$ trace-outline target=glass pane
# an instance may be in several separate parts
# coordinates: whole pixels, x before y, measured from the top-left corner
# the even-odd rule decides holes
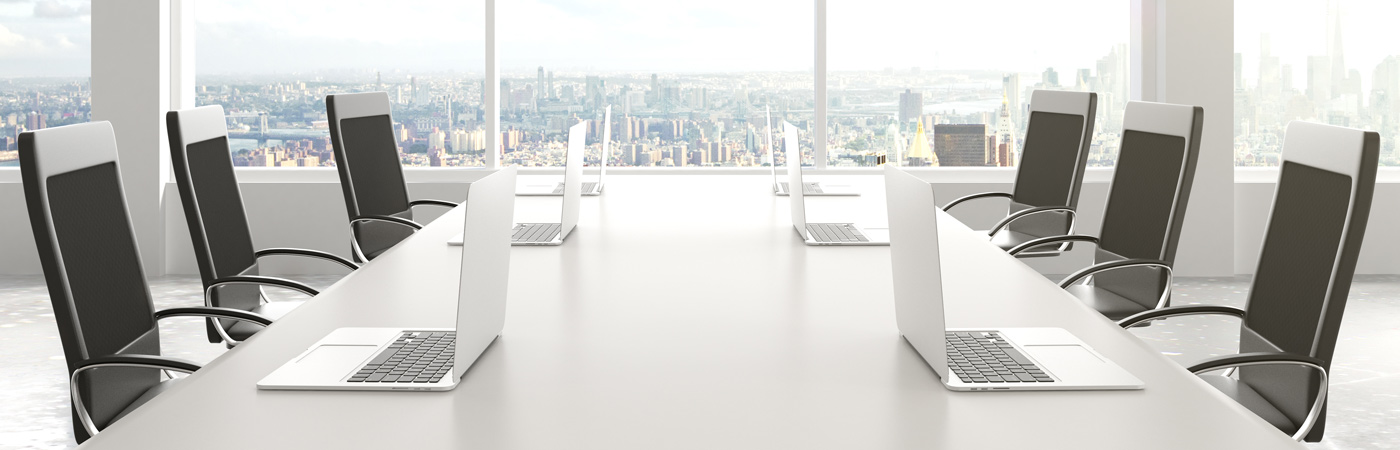
[[[0,66],[0,167],[18,167],[17,137],[21,132],[90,121],[90,94],[91,12],[89,3],[82,1],[42,1],[37,3],[23,2],[0,2],[0,60],[5,61]]]
[[[1040,88],[1098,92],[1099,105],[1089,166],[1112,166],[1116,158],[1123,109],[1129,94],[1129,2],[1121,0],[1085,0],[1067,3],[1038,0],[1003,0],[976,2],[935,2],[904,0],[867,0],[859,2],[830,2],[828,23],[830,166],[870,166],[886,160],[902,165],[971,166],[1015,166],[1027,126],[1030,92]]]
[[[516,0],[498,3],[502,76],[502,124],[506,165],[562,166],[567,128],[581,120],[591,121],[586,162],[591,165],[599,161],[604,106],[612,105],[612,141],[609,164],[623,166],[707,167],[745,167],[765,164],[765,110],[772,110],[776,140],[780,139],[781,121],[786,119],[806,131],[812,119],[813,6],[811,2],[723,0],[660,3],[631,0],[568,1],[562,0]],[[804,131],[804,151],[810,165],[811,142]]]
[[[235,166],[309,167],[334,165],[325,109],[325,98],[328,94],[380,91],[389,93],[400,160],[404,166],[483,166],[485,137],[482,128],[482,87],[484,64],[484,5],[483,1],[411,0],[391,2],[352,0],[277,1],[269,0],[200,0],[197,4],[197,104],[219,104],[225,108]]]
[[[1372,0],[1235,0],[1235,108],[1234,125],[1236,166],[1278,166],[1287,124],[1296,119],[1379,131],[1382,137],[1381,166],[1400,166],[1395,137],[1400,130],[1400,56],[1396,56],[1392,20],[1400,11],[1400,2]]]

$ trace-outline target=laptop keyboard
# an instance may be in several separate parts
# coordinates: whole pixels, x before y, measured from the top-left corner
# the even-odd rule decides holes
[[[582,185],[581,192],[586,193],[592,192],[595,190],[598,183],[596,182],[583,182]],[[564,191],[564,183],[559,183],[554,190],[552,194],[562,195]]]
[[[949,370],[958,376],[963,382],[978,383],[1022,383],[1053,382],[1054,380],[996,332],[945,332],[946,348]]]
[[[853,224],[823,223],[814,223],[812,224],[807,224],[807,229],[815,241],[820,242],[870,242]]]
[[[553,241],[560,231],[561,224],[557,223],[522,223],[515,226],[512,237],[512,242],[525,242],[532,243]]]
[[[354,383],[429,383],[436,382],[452,371],[455,348],[455,332],[404,332],[389,347],[385,349],[346,381]]]
[[[804,182],[804,194],[823,194],[824,191],[818,182]],[[788,192],[790,191],[788,183],[784,182],[779,184],[781,184],[783,192]]]

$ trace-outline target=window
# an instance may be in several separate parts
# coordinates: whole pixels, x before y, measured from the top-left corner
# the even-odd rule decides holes
[[[1301,0],[1286,2],[1258,0],[1235,0],[1234,137],[1236,166],[1278,166],[1288,122],[1302,120],[1377,131],[1381,133],[1381,166],[1400,166],[1395,140],[1400,128],[1400,57],[1394,53],[1391,18],[1400,12],[1400,3],[1374,0]]]
[[[408,0],[395,2],[334,0],[299,1],[247,0],[200,0],[196,8],[197,48],[197,104],[223,106],[228,117],[230,141],[236,166],[309,167],[334,165],[324,102],[327,94],[386,91],[391,98],[393,123],[402,163],[406,166],[484,166],[485,138],[482,126],[484,50],[484,7],[482,1]]]
[[[1027,125],[1030,94],[1035,89],[1061,89],[1098,92],[1098,107],[1089,166],[1112,166],[1116,159],[1123,109],[1129,96],[1129,2],[1121,0],[1087,0],[1069,3],[1034,0],[1005,0],[989,2],[934,2],[902,0],[868,0],[859,2],[832,1],[828,7],[828,128],[828,165],[837,167],[870,166],[885,160],[902,165],[929,166],[1015,166]],[[922,129],[922,142],[914,141]]]
[[[775,141],[780,141],[783,119],[807,131],[813,118],[813,3],[766,0],[713,0],[702,2],[657,2],[638,0],[604,0],[585,2],[554,0],[514,0],[498,3],[502,102],[501,111],[505,165],[562,166],[567,128],[581,120],[591,122],[586,163],[598,163],[604,107],[612,105],[612,141],[609,165],[679,167],[743,167],[765,165],[765,110],[772,112]],[[803,132],[805,158],[811,159],[810,138]]]
[[[18,167],[17,137],[21,132],[90,121],[91,112],[90,95],[90,67],[91,19],[90,4],[84,1],[41,0],[37,2],[0,2],[0,57],[5,63],[0,66],[0,167]]]

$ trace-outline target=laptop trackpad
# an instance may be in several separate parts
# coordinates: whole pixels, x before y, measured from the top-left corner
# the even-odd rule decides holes
[[[1062,380],[1084,379],[1083,376],[1103,373],[1104,367],[1107,363],[1085,348],[1079,345],[1027,345],[1023,347],[1027,354],[1053,375]]]
[[[339,376],[348,374],[374,354],[378,346],[356,345],[322,345],[309,352],[294,365],[296,371],[303,373],[312,373]]]

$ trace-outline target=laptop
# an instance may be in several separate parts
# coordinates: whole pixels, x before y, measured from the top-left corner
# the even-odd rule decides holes
[[[601,196],[604,186],[604,179],[608,160],[611,155],[610,148],[611,122],[611,104],[605,108],[598,178],[596,182],[586,181],[582,183],[581,196]],[[517,190],[517,195],[526,196],[562,196],[565,192],[565,182],[558,182],[552,188],[547,184],[534,184],[524,186]]]
[[[780,181],[776,168],[771,126],[771,113],[765,107],[766,125],[766,133],[765,138],[768,150],[766,158],[773,178],[773,188],[776,195],[781,196],[789,196],[789,182]],[[808,182],[804,185],[804,194],[810,196],[860,196],[859,192],[848,185],[824,185],[819,182]],[[785,147],[785,151],[789,149],[797,149],[794,147]]]
[[[1055,390],[1125,390],[1144,389],[1143,382],[1096,351],[1066,330],[1058,328],[1005,328],[945,329],[937,220],[938,209],[931,184],[888,164],[884,170],[891,230],[891,252],[897,327],[906,340],[932,368],[948,389],[959,391]]]
[[[550,246],[562,245],[566,237],[575,227],[578,221],[581,199],[581,162],[584,151],[583,145],[587,128],[587,122],[581,122],[570,127],[568,145],[566,150],[565,193],[562,197],[562,206],[561,221],[557,223],[519,223],[514,226],[511,232],[512,245],[525,246],[535,245]],[[458,246],[463,245],[463,235],[456,235],[448,240],[449,245]]]
[[[871,228],[861,227],[854,223],[810,223],[806,221],[805,204],[806,193],[798,189],[790,195],[792,222],[796,231],[804,240],[807,245],[889,245],[889,234],[887,228]],[[794,185],[803,185],[800,157],[787,158],[789,184]],[[797,149],[797,128],[788,122],[783,121],[785,146],[792,149]]]
[[[455,328],[338,328],[257,383],[260,390],[369,390],[444,391],[453,389],[476,360],[499,337],[504,325],[509,275],[510,245],[504,237],[513,215],[516,169],[512,167],[499,170],[469,185],[465,206],[464,234],[469,237],[462,250]]]

